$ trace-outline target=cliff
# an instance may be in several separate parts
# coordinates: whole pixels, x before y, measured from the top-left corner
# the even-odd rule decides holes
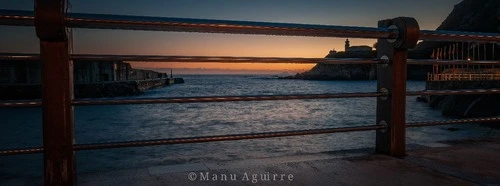
[[[452,11],[436,30],[462,31],[473,32],[500,33],[500,2],[497,0],[463,0],[463,1],[455,5]],[[419,43],[415,49],[429,56],[431,55],[433,49],[445,46],[448,43],[444,42],[425,41],[420,43]],[[496,45],[495,51],[500,51]],[[497,54],[496,60],[500,58]],[[491,53],[491,50],[486,52]]]

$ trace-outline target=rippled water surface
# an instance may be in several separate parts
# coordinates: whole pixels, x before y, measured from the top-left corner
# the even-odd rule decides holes
[[[356,98],[354,99],[336,99],[208,103],[168,104],[95,106],[80,106],[75,108],[75,127],[76,143],[90,143],[184,137],[291,130],[368,125],[375,124],[376,98]],[[76,152],[79,173],[86,172],[105,171],[123,168],[133,168],[183,163],[205,162],[293,155],[362,148],[374,148],[375,136],[374,131],[263,139],[222,142],[114,149]],[[182,97],[199,96],[305,94],[351,92],[372,92],[376,90],[376,81],[320,81],[280,80],[263,76],[198,75],[185,77],[185,83],[152,90],[139,97]],[[16,108],[14,109],[0,109],[0,148],[11,148],[41,146],[41,113],[39,108]],[[428,143],[444,140],[494,136],[500,136],[497,131],[478,125],[456,125],[407,129],[408,143]],[[0,157],[0,178],[42,175],[42,154]],[[440,120],[444,119],[438,111],[430,109],[424,104],[415,101],[415,97],[407,97],[407,121]],[[425,82],[408,81],[408,90],[422,90],[425,86]],[[451,127],[458,130],[447,130]]]

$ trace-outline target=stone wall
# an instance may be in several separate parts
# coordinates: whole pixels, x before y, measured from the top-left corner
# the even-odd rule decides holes
[[[168,74],[153,71],[151,70],[133,69],[130,64],[119,61],[74,61],[74,73],[73,75],[75,84],[89,83],[122,81],[133,80],[143,80],[161,78],[166,78]],[[41,81],[41,62],[37,60],[28,60],[26,61],[0,61],[0,84],[39,84]]]
[[[135,69],[131,68],[130,64],[119,61],[76,61],[74,64],[74,92],[76,98],[90,98],[109,97],[138,95],[149,89],[163,86],[174,83],[183,83],[183,78],[169,79],[166,73],[161,73],[150,70]],[[29,60],[27,61],[0,61],[0,100],[29,99],[41,99],[41,62],[36,60]]]
[[[160,78],[162,79],[140,80],[121,81],[113,82],[90,83],[84,84],[76,84],[74,91],[75,98],[97,98],[110,97],[133,96],[143,94],[147,90],[154,88],[162,87],[167,85],[180,83],[184,83],[183,78]],[[41,99],[41,86],[38,84],[0,84],[0,100]]]
[[[4,61],[0,61],[0,84],[16,84],[20,83],[31,84],[39,84],[41,81],[41,63],[38,61],[31,61],[11,61],[10,62]]]

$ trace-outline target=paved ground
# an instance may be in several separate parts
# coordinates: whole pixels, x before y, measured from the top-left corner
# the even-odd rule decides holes
[[[102,173],[82,174],[78,176],[78,185],[199,185],[420,185],[500,185],[500,139],[489,139],[487,140],[472,140],[430,144],[426,145],[432,148],[415,145],[408,152],[408,156],[400,159],[381,155],[361,155],[363,151],[347,153],[331,153],[308,155],[212,163],[184,164],[180,165],[162,166]],[[39,181],[19,180],[11,180],[2,184],[9,185],[36,185]]]

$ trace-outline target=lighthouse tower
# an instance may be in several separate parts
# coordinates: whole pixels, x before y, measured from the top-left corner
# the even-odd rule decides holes
[[[347,52],[349,50],[350,46],[350,41],[347,39],[346,38],[345,45],[345,52]]]

